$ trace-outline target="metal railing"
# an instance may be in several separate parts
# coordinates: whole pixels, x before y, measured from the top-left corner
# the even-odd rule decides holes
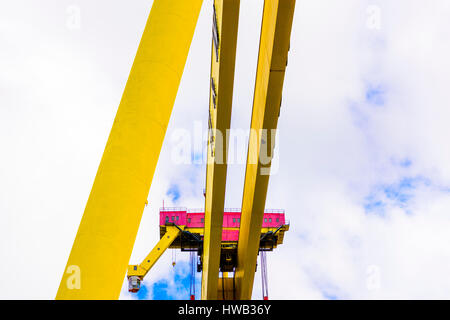
[[[189,209],[188,208],[187,213],[203,213],[206,211],[202,208],[194,208],[193,209]]]
[[[160,210],[160,212],[182,212],[187,211],[187,208],[185,207],[161,207]]]
[[[265,209],[264,213],[285,213],[285,210],[283,209]]]
[[[241,211],[241,209],[239,208],[226,208],[225,207],[224,212],[231,212],[240,213]]]
[[[188,209],[185,207],[166,207],[162,208],[161,206],[160,211],[161,212],[177,212],[198,213],[203,213],[205,212],[204,208],[198,208]],[[282,209],[265,209],[264,213],[280,213],[284,214],[286,210]],[[225,207],[224,212],[231,212],[240,213],[242,209],[238,208],[226,208]]]

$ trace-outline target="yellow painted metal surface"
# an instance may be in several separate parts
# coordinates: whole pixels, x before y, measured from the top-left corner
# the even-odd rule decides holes
[[[260,237],[260,232],[262,224],[268,185],[271,160],[274,144],[273,137],[269,131],[264,136],[264,129],[276,129],[280,109],[282,90],[289,47],[291,30],[295,4],[295,0],[265,0],[263,14],[259,54],[254,97],[248,153],[242,205],[241,224],[238,246],[238,265],[236,271],[236,281],[237,299],[246,300],[251,299]],[[263,164],[260,160],[263,148],[267,148],[268,159],[264,159]]]
[[[118,299],[151,183],[184,68],[203,0],[155,0],[138,49],[131,71],[84,213],[57,294],[56,299]],[[74,278],[80,280],[74,285]],[[73,274],[78,271],[78,278]]]
[[[233,300],[235,299],[234,280],[232,277],[228,277],[224,275],[223,276],[223,277],[218,278],[218,283],[217,300]]]
[[[219,270],[225,192],[227,168],[226,164],[228,144],[225,135],[230,126],[235,68],[236,49],[240,0],[214,0],[214,14],[211,68],[211,81],[210,94],[209,117],[210,134],[208,144],[208,159],[206,177],[205,216],[205,227],[203,259],[202,287],[201,292],[202,299],[216,299]]]
[[[276,245],[275,243],[275,248],[279,245],[283,244],[284,237],[284,233],[289,230],[290,225],[283,225],[283,227],[279,230],[278,230],[277,235],[278,237]],[[180,228],[184,228],[184,231],[191,232],[189,233],[197,234],[200,236],[204,236],[204,229],[202,228],[196,228],[180,226]],[[278,228],[271,227],[269,228],[261,228],[260,235],[261,236],[266,233],[272,231],[270,232],[275,232]],[[232,241],[222,241],[221,244],[224,245],[230,245],[235,244],[238,242]],[[180,248],[180,244],[172,244],[170,248]],[[239,228],[224,228],[221,230],[239,230]],[[164,233],[166,232],[164,227]]]
[[[169,247],[177,237],[181,234],[183,227],[167,226],[167,231],[157,244],[146,257],[139,265],[128,265],[128,271],[127,276],[138,276],[143,278],[150,270],[162,255]]]

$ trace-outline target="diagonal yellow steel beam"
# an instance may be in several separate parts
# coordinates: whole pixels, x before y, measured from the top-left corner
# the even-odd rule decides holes
[[[167,232],[162,236],[160,240],[157,244],[139,265],[129,265],[128,270],[127,277],[136,276],[144,278],[151,269],[156,263],[162,255],[170,246],[183,231],[184,225],[179,227],[174,225],[172,226],[167,226]]]
[[[208,158],[206,173],[205,216],[204,241],[202,260],[203,264],[201,297],[205,300],[216,299],[217,295],[224,206],[227,169],[227,158],[228,142],[225,136],[230,127],[234,79],[240,0],[215,0],[213,6],[213,30],[210,89],[209,124]]]
[[[265,0],[262,21],[260,45],[256,78],[248,153],[242,205],[241,224],[239,235],[237,265],[235,274],[237,299],[246,300],[251,299],[263,217],[274,145],[274,135],[277,125],[280,108],[283,84],[289,48],[292,23],[295,5],[295,0]]]
[[[203,0],[154,0],[153,4],[116,116],[79,228],[57,294],[56,299],[118,299],[125,274],[164,138],[188,54]]]

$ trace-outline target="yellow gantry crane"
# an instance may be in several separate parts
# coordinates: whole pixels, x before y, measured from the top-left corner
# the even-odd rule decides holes
[[[235,63],[240,0],[219,0],[213,2],[213,35],[211,61],[211,81],[209,111],[209,132],[206,177],[205,208],[205,228],[203,257],[204,265],[202,275],[202,299],[217,299],[219,266],[221,247],[227,166],[228,141],[224,135],[230,127],[235,67]]]
[[[128,265],[128,288],[131,293],[139,291],[142,281],[151,268],[168,248],[175,249],[191,253],[191,299],[195,299],[195,264],[198,273],[208,261],[204,259],[204,240],[208,230],[205,220],[205,213],[203,209],[167,208],[162,207],[160,211],[160,240],[152,250],[139,265]],[[235,276],[237,266],[239,231],[241,223],[240,219],[241,215],[240,208],[229,209],[224,209],[223,215],[222,236],[220,240],[218,274],[223,275],[218,278],[216,295],[213,299],[237,299],[237,280]],[[265,252],[273,250],[283,243],[285,232],[289,230],[289,224],[285,219],[285,211],[280,209],[265,209],[264,214],[264,221],[259,231],[258,244],[258,249],[261,256],[261,272],[265,272],[264,262]],[[201,258],[195,262],[195,255]],[[264,297],[268,298],[267,291]],[[263,275],[263,283],[265,278]]]
[[[187,232],[183,226],[167,224],[158,244],[138,266],[128,264],[175,100],[203,0],[154,0],[152,7],[116,116],[64,273],[57,294],[56,299],[118,299],[127,268],[131,286],[140,282],[166,249]],[[209,117],[208,158],[206,180],[204,226],[202,233],[202,299],[217,299],[219,291],[226,287],[229,292],[232,282],[233,299],[251,299],[257,257],[261,244],[261,232],[274,143],[273,133],[276,128],[281,105],[281,98],[295,4],[295,0],[264,0],[264,4],[248,153],[238,240],[235,250],[235,271],[233,281],[219,277],[223,244],[222,232],[227,166],[228,145],[224,133],[230,128],[240,0],[213,0],[213,15]],[[271,149],[261,162],[263,150],[267,145]],[[266,233],[273,237],[274,231],[269,229]],[[286,232],[288,226],[279,226]]]

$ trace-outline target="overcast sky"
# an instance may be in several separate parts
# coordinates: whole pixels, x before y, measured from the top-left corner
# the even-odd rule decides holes
[[[450,80],[450,2],[446,0],[371,0],[297,0],[279,124],[279,166],[270,179],[266,208],[284,208],[291,225],[282,246],[268,254],[269,294],[270,299],[450,298],[450,136],[449,84]],[[148,0],[72,0],[0,1],[0,273],[0,298],[54,299],[96,173],[152,3]],[[199,208],[204,206],[205,163],[177,164],[173,160],[180,142],[179,132],[189,132],[193,145],[200,143],[200,148],[187,150],[194,160],[201,156],[201,141],[197,128],[207,128],[211,44],[212,0],[205,0],[174,108],[130,263],[138,263],[159,239],[158,210],[161,205]],[[247,130],[250,123],[263,0],[241,0],[232,126],[236,130]],[[187,298],[186,281],[188,254],[177,253],[177,266],[171,267],[172,253],[167,252],[148,275],[140,298]],[[241,207],[245,165],[236,160],[228,171],[226,207]],[[255,282],[254,298],[261,299],[259,270]],[[246,147],[236,147],[235,155],[245,159]],[[121,299],[137,298],[127,293],[125,280]]]

